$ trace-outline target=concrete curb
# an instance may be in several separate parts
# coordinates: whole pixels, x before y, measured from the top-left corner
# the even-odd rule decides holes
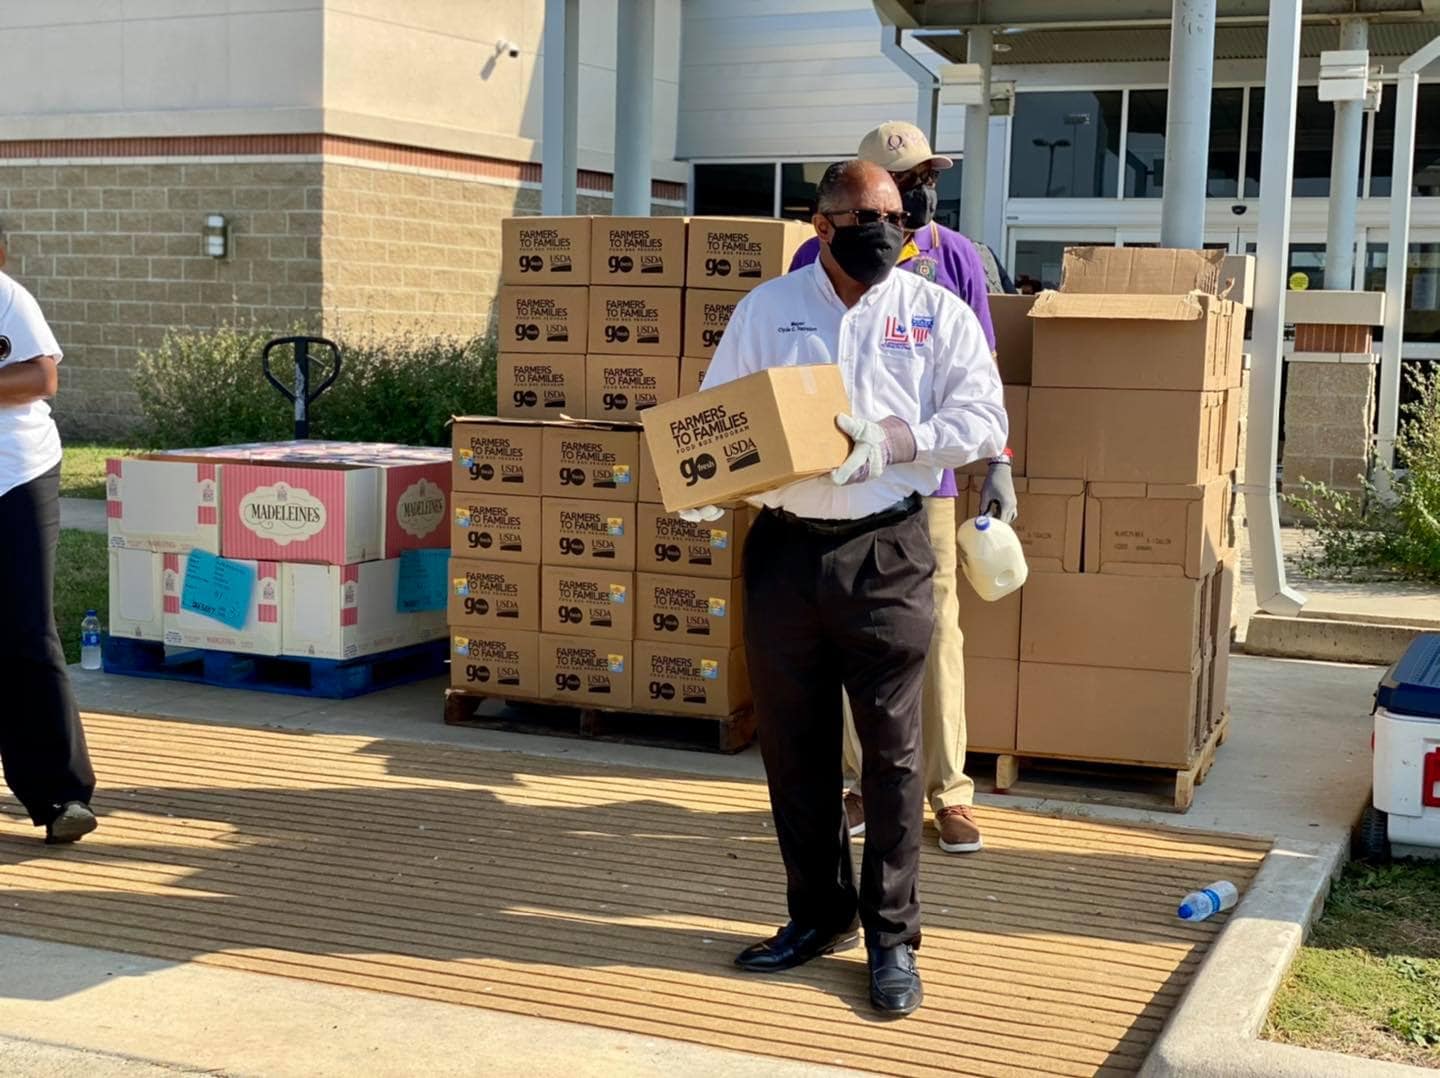
[[[1436,1074],[1431,1070],[1258,1040],[1275,995],[1311,925],[1320,916],[1329,887],[1346,862],[1348,852],[1339,842],[1322,845],[1279,839],[1250,888],[1209,953],[1156,1042],[1140,1073],[1142,1078],[1240,1078],[1245,1075],[1272,1078],[1375,1078],[1381,1076],[1422,1078]]]
[[[1416,636],[1439,627],[1407,622],[1386,621],[1356,617],[1302,615],[1297,618],[1258,613],[1250,618],[1243,650],[1249,654],[1276,657],[1380,665],[1389,665],[1401,656]]]

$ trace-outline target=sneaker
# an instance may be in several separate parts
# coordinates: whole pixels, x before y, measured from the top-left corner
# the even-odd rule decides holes
[[[843,800],[850,836],[855,837],[862,836],[865,832],[865,821],[862,796],[854,791],[846,791]]]
[[[76,800],[65,804],[59,814],[46,827],[46,844],[65,844],[72,843],[95,830],[98,825],[97,819],[87,804]]]
[[[939,847],[947,853],[970,853],[982,850],[983,844],[979,829],[968,806],[952,806],[941,809],[936,815],[936,821],[939,832]]]

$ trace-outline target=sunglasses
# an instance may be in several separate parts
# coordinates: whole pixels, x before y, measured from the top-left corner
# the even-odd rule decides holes
[[[901,212],[884,212],[866,209],[831,212],[824,215],[834,223],[836,218],[849,216],[854,218],[856,225],[870,225],[882,220],[896,227],[903,227],[907,215]]]
[[[901,193],[920,187],[935,187],[938,182],[938,173],[932,166],[925,164],[903,173],[892,173],[892,177]]]

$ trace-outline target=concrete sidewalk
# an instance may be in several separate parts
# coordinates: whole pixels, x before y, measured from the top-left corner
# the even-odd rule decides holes
[[[64,497],[60,498],[61,528],[104,534],[108,529],[106,502],[102,499],[77,498]]]

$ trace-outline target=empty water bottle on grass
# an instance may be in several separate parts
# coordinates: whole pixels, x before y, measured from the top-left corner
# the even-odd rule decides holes
[[[102,665],[101,629],[96,610],[86,610],[81,627],[81,665],[84,670],[100,670]]]
[[[1188,921],[1203,921],[1217,913],[1230,909],[1235,906],[1238,900],[1238,891],[1235,885],[1228,881],[1218,881],[1205,888],[1186,895],[1179,906],[1177,912],[1180,919]]]

